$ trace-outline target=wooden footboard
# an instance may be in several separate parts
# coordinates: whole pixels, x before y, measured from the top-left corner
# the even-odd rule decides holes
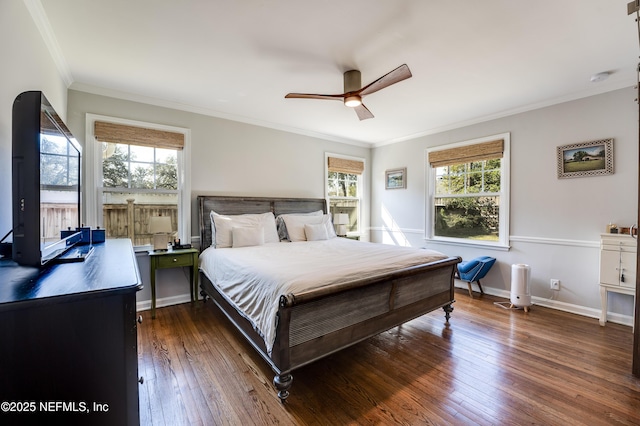
[[[282,368],[296,368],[419,316],[453,302],[453,297],[450,284],[454,268],[444,266],[447,262],[411,268],[400,276],[370,283],[365,281],[354,287],[347,285],[347,289],[336,294],[322,292],[317,298],[311,293],[299,298],[293,295],[281,297],[281,306],[279,312],[278,340],[284,341],[284,335],[288,333],[288,363],[284,358],[277,361]],[[458,260],[448,260],[453,266]]]

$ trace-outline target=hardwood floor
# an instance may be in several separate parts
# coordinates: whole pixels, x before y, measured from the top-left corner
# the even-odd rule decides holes
[[[285,404],[281,404],[271,383],[274,373],[211,302],[180,305],[158,309],[156,319],[152,320],[148,311],[143,312],[144,321],[139,327],[139,374],[145,378],[140,390],[140,416],[142,425],[292,424],[309,425],[386,424],[579,425],[640,424],[640,380],[631,376],[632,332],[630,327],[610,323],[600,328],[598,320],[535,306],[528,312],[504,309],[493,302],[505,300],[486,295],[471,299],[465,290],[457,291],[450,326],[445,325],[443,311],[438,310],[295,371],[291,395]]]

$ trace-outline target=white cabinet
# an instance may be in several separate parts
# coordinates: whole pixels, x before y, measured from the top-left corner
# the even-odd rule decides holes
[[[604,326],[607,320],[607,300],[608,292],[613,292],[635,296],[636,280],[636,265],[637,239],[629,235],[613,234],[601,234],[600,267],[600,280],[601,308],[600,325]]]

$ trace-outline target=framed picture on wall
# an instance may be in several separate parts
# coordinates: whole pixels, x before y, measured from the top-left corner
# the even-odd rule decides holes
[[[613,139],[599,140],[562,146],[557,147],[557,174],[558,178],[567,178],[591,176],[608,175],[614,173],[613,158]]]
[[[402,189],[406,188],[406,168],[399,168],[397,169],[391,169],[385,171],[385,189]]]

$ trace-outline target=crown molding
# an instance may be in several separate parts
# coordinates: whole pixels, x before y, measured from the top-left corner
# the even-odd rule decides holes
[[[67,88],[73,83],[73,77],[66,61],[63,55],[52,28],[50,24],[40,0],[23,0],[35,24],[38,29],[47,48],[52,57],[57,68]]]

